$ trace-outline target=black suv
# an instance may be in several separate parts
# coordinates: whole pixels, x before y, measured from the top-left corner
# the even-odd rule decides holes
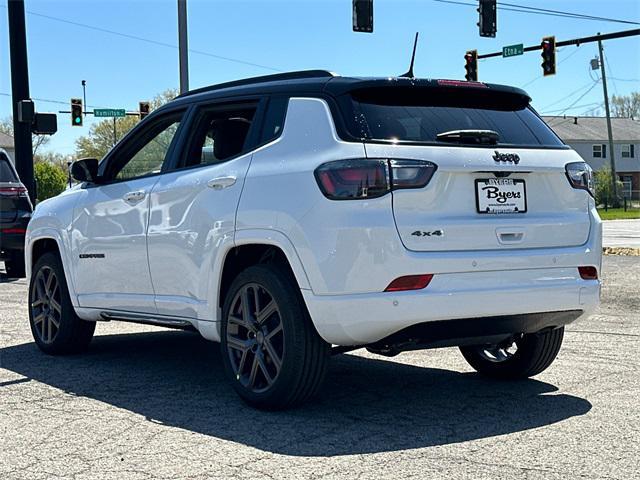
[[[26,229],[33,210],[26,187],[20,182],[16,171],[5,150],[0,149],[0,259],[4,260],[7,277],[20,278],[25,277],[24,244]]]

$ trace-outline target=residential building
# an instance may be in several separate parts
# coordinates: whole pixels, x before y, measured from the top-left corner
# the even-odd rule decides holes
[[[15,154],[14,141],[13,137],[7,134],[0,132],[0,148],[5,150],[9,156],[12,162],[15,164]]]
[[[542,116],[545,121],[565,143],[569,145],[596,171],[610,166],[611,155],[608,137],[606,117]],[[614,146],[614,157],[617,176],[624,186],[623,193],[627,198],[640,199],[640,121],[630,118],[611,118]]]

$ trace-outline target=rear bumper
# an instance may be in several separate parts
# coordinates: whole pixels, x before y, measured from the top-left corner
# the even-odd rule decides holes
[[[26,233],[5,233],[4,226],[0,228],[0,255],[9,251],[20,251],[24,250],[25,238]],[[15,228],[21,229],[25,229],[26,225],[23,227],[16,226]]]
[[[569,324],[583,314],[583,310],[572,310],[557,312],[535,313],[528,314],[427,322],[408,327],[368,346],[371,351],[391,356],[406,350],[468,345],[497,344],[512,336],[514,332],[529,334],[556,328]]]
[[[436,275],[427,289],[404,292],[388,292],[348,295],[314,295],[311,291],[303,290],[303,295],[312,318],[319,333],[327,342],[338,345],[360,345],[376,342],[394,333],[411,326],[427,322],[441,322],[444,327],[449,320],[453,329],[461,329],[461,324],[453,320],[470,319],[465,325],[473,328],[475,318],[479,323],[490,317],[504,317],[546,312],[579,311],[580,315],[590,313],[599,304],[600,284],[599,280],[581,280],[577,268],[554,268],[444,274]],[[456,337],[473,336],[472,328],[468,332],[456,331]],[[520,327],[514,333],[530,331],[532,327]]]
[[[27,211],[19,211],[15,214],[17,218],[12,222],[0,223],[0,254],[10,251],[20,251],[24,250],[26,230],[31,217],[31,213]]]

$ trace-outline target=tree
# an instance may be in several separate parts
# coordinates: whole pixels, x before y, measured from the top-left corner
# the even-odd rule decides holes
[[[33,155],[35,155],[40,147],[46,145],[49,141],[51,137],[44,135],[32,135],[32,147]],[[7,117],[0,121],[0,132],[4,133],[14,138],[14,129],[12,117]]]
[[[44,162],[49,163],[56,166],[60,168],[66,172],[68,168],[67,163],[72,161],[73,157],[69,155],[64,155],[56,152],[47,151],[34,155],[34,164]]]
[[[100,159],[114,146],[114,136],[113,119],[107,119],[92,125],[88,135],[80,137],[76,141],[76,154],[77,158],[89,157]],[[136,125],[138,121],[138,117],[134,116],[127,116],[125,117],[116,119],[116,142],[120,140],[128,131]],[[168,89],[154,97],[150,102],[151,111],[163,105],[177,96],[178,91],[174,89]]]
[[[34,167],[34,175],[37,187],[37,199],[40,201],[53,197],[61,193],[66,188],[67,176],[64,170],[58,166],[48,162],[37,162]]]
[[[614,116],[629,118],[640,118],[640,92],[633,92],[629,95],[625,96],[618,96],[614,95],[611,100],[611,105]]]

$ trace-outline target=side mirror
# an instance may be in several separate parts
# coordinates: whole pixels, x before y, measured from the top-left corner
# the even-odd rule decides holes
[[[86,182],[95,183],[98,177],[98,160],[94,158],[85,158],[74,161],[71,165],[71,175],[77,182]]]

